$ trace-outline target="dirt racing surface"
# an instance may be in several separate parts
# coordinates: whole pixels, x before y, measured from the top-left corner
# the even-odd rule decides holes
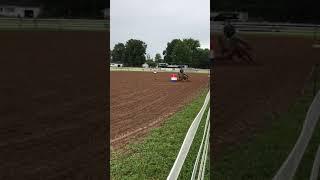
[[[215,158],[219,158],[221,151],[225,148],[236,147],[236,145],[246,140],[254,134],[264,129],[271,122],[266,122],[266,114],[270,114],[276,115],[287,110],[290,106],[301,93],[313,65],[317,62],[319,63],[320,49],[314,49],[311,47],[313,42],[311,38],[294,36],[262,35],[242,35],[253,47],[255,60],[262,65],[235,65],[219,63],[214,67],[214,99],[213,130],[214,128],[213,137],[212,150]],[[213,46],[218,48],[217,43]]]
[[[110,88],[111,122],[111,138],[112,148],[117,149],[124,146],[130,141],[134,141],[139,137],[146,134],[151,128],[158,126],[168,117],[179,110],[183,106],[199,94],[200,91],[208,86],[209,79],[208,74],[190,74],[190,82],[170,82],[170,73],[160,72],[156,74],[152,72],[111,72],[110,81]]]
[[[66,179],[105,179],[106,169],[106,146],[108,141],[106,137],[106,127],[107,113],[106,99],[108,92],[108,87],[106,82],[108,75],[108,69],[106,65],[107,33],[101,32],[2,32],[0,34],[1,43],[0,48],[0,128],[0,179],[22,179],[29,180],[43,179],[50,180],[55,179],[59,180]]]

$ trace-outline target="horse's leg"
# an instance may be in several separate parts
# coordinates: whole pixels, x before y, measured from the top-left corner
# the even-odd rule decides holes
[[[238,54],[239,58],[246,62],[246,63],[251,64],[255,63],[251,56],[244,48],[240,46],[239,48],[238,46]]]
[[[248,63],[255,64],[257,63],[253,60],[253,59],[251,55],[248,51],[244,50],[243,49],[243,54],[248,62]]]
[[[237,56],[238,52],[237,54],[237,49],[235,47],[231,47],[231,48],[227,54],[226,57],[227,58],[231,61],[235,63],[236,63],[236,59],[235,61],[234,56]]]
[[[226,47],[225,42],[223,38],[224,37],[218,37],[218,42],[220,46],[220,48],[222,55],[224,55],[226,51]]]

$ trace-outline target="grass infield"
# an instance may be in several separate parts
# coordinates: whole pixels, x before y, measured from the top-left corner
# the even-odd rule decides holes
[[[192,122],[200,110],[204,102],[207,90],[204,90],[195,100],[187,105],[180,111],[166,121],[161,127],[153,129],[143,140],[137,143],[129,144],[125,152],[111,152],[111,179],[137,179],[141,180],[146,179],[166,179],[172,167],[187,132]],[[208,107],[202,119],[194,140],[180,174],[179,179],[190,179],[192,173],[193,167],[202,138],[207,113],[209,108]],[[207,158],[205,179],[209,179],[209,158]]]
[[[212,177],[212,179],[272,179],[293,148],[302,129],[306,114],[313,99],[312,87],[311,83],[308,83],[305,93],[302,97],[298,98],[296,103],[292,105],[288,112],[276,117],[270,115],[266,117],[270,122],[271,124],[265,131],[251,137],[248,143],[243,144],[238,147],[231,149],[226,149],[219,159],[214,162]],[[320,143],[320,123],[318,123],[316,128],[315,128],[313,136],[309,143],[302,160],[298,168],[294,180],[300,180],[309,179],[314,159],[316,154],[317,148]]]

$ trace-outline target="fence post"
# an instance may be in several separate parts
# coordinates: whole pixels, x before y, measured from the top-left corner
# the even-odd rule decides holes
[[[319,119],[320,115],[320,90],[315,97],[309,108],[301,131],[296,143],[286,159],[283,163],[278,171],[274,177],[273,180],[289,180],[293,178],[304,154],[307,147],[315,129]]]
[[[320,146],[318,146],[318,151],[317,149],[316,155],[314,161],[313,168],[312,166],[312,171],[310,176],[310,180],[317,180],[319,175],[320,159]]]
[[[183,142],[180,149],[176,159],[173,165],[167,178],[167,180],[177,180],[180,173],[180,171],[183,165],[189,151],[195,135],[199,126],[201,120],[210,100],[210,89],[206,96],[205,101],[202,107],[195,118],[190,126]]]

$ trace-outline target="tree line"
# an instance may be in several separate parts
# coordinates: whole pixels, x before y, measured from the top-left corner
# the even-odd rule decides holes
[[[320,23],[320,14],[318,9],[320,1],[314,0],[307,0],[303,1],[293,0],[280,0],[282,1],[274,0],[240,0],[242,1],[234,0],[215,0],[213,6],[212,4],[211,10],[216,11],[245,11],[249,13],[249,18],[252,17],[259,18],[263,20],[270,21],[286,22],[309,23]]]
[[[174,39],[167,43],[166,49],[162,53],[162,57],[160,53],[157,53],[153,59],[150,55],[146,54],[147,44],[141,40],[133,39],[128,40],[125,44],[123,43],[117,43],[111,51],[111,62],[116,63],[121,63],[125,66],[136,67],[141,67],[145,63],[154,68],[158,63],[167,63],[173,65],[188,65],[189,67],[200,68],[209,68],[210,63],[209,60],[209,49],[200,48],[200,42],[191,38],[187,39]]]
[[[110,3],[109,1],[101,0],[76,0],[78,1],[70,0],[16,0],[11,1],[7,0],[0,0],[0,4],[5,4],[28,5],[41,5],[43,9],[41,16],[44,17],[50,17],[73,18],[103,18],[103,13],[100,12],[105,8],[109,8],[110,7]]]
[[[104,16],[102,15],[101,10],[110,6],[108,2],[104,0],[79,0],[75,1],[71,0],[54,0],[56,1],[48,0],[39,0],[43,3],[44,7],[43,16],[57,17],[74,18],[101,18]]]

